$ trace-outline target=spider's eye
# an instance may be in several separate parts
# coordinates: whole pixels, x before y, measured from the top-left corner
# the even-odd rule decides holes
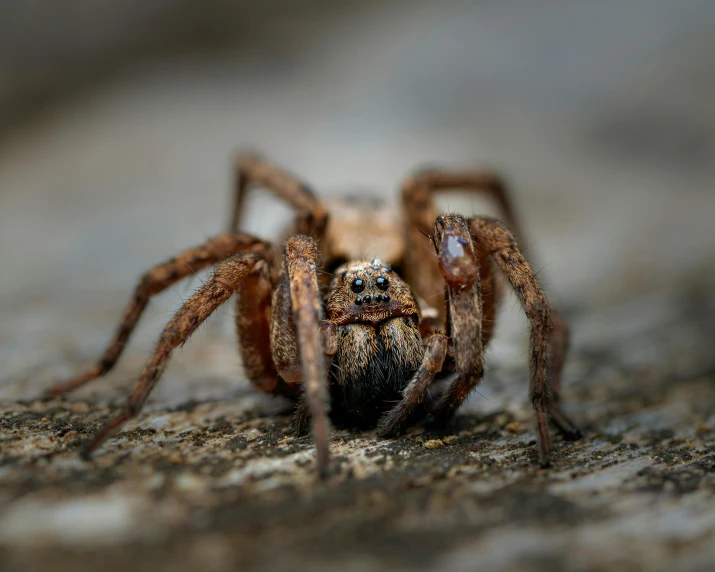
[[[365,283],[362,279],[358,278],[357,278],[355,279],[354,279],[351,285],[351,290],[355,293],[359,293],[363,291],[365,287]]]
[[[387,290],[389,286],[389,282],[388,279],[383,276],[379,276],[376,280],[377,287],[382,290]]]

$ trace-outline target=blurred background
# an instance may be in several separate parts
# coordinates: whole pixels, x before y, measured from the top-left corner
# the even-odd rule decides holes
[[[715,69],[713,65],[715,6],[707,0],[617,0],[594,3],[551,0],[355,2],[168,2],[39,1],[0,5],[0,309],[0,353],[9,379],[29,365],[58,362],[61,351],[84,357],[100,351],[137,276],[153,264],[222,230],[226,222],[232,158],[238,150],[256,149],[303,178],[326,197],[356,192],[394,196],[403,177],[424,163],[458,167],[483,166],[501,171],[513,185],[517,208],[526,227],[533,262],[554,299],[570,313],[634,300],[655,300],[640,313],[658,328],[663,295],[714,283]],[[196,279],[158,298],[131,344],[146,355],[160,326],[198,283]],[[273,238],[287,210],[273,200],[258,196],[247,219],[248,230]],[[511,354],[508,340],[495,344],[496,355],[521,356],[524,324],[513,305],[505,308],[520,335]],[[488,212],[490,206],[453,196],[443,206],[469,212]]]
[[[183,497],[221,503],[209,494],[192,497],[193,467],[212,463],[226,452],[228,494],[266,500],[243,474],[261,475],[264,452],[247,461],[213,434],[193,466],[167,469],[155,459],[167,454],[149,433],[142,448],[116,440],[102,458],[106,467],[131,449],[130,469],[138,472],[105,489],[104,475],[72,459],[51,466],[66,479],[49,492],[44,483],[55,474],[28,459],[64,438],[47,434],[42,403],[17,399],[37,396],[52,380],[72,375],[101,353],[138,276],[154,264],[223,230],[228,218],[232,158],[238,150],[255,149],[301,177],[326,198],[357,192],[396,198],[399,182],[419,165],[481,166],[500,171],[510,181],[539,278],[573,325],[574,349],[567,370],[567,409],[590,430],[555,481],[553,502],[534,492],[537,528],[522,536],[497,529],[472,556],[505,564],[518,543],[527,559],[536,547],[555,542],[567,562],[575,540],[560,528],[539,534],[542,515],[557,506],[593,507],[595,486],[606,509],[624,507],[620,524],[574,532],[596,557],[611,556],[614,543],[631,559],[647,552],[657,559],[671,539],[682,558],[708,556],[715,522],[703,499],[647,512],[651,498],[632,491],[635,478],[664,467],[656,450],[667,437],[676,448],[687,442],[699,460],[713,447],[712,339],[715,325],[715,3],[710,0],[487,0],[303,1],[35,0],[0,3],[0,396],[7,405],[7,426],[15,472],[0,466],[0,476],[14,483],[0,500],[0,549],[51,539],[65,546],[153,539],[208,518]],[[232,308],[226,307],[174,360],[138,425],[171,422],[200,432],[211,415],[237,424],[251,407],[274,413],[281,407],[255,396],[241,376],[230,324]],[[515,441],[530,451],[531,414],[526,401],[525,321],[514,301],[506,303],[489,356],[491,369],[470,406],[522,422],[527,432],[514,438],[507,430],[488,436],[508,459]],[[148,309],[126,355],[108,381],[89,386],[73,398],[73,424],[95,423],[133,382],[161,327],[199,283],[199,277],[158,297]],[[249,231],[274,238],[287,210],[269,198],[255,197],[246,223]],[[43,512],[48,498],[69,498],[83,487],[99,487],[98,506],[70,505],[71,512]],[[622,438],[642,448],[609,472],[601,459]],[[149,477],[171,481],[178,487],[156,511]],[[456,195],[445,198],[445,208],[488,213],[490,206]],[[375,443],[368,432],[342,453],[350,459]],[[284,485],[292,488],[303,466],[286,457]],[[471,570],[472,557],[457,554],[446,568]],[[203,565],[219,538],[210,536],[195,558]],[[497,524],[499,513],[474,510],[475,522]],[[315,528],[294,527],[312,542],[323,535],[319,518]],[[472,481],[482,495],[499,479],[492,475]],[[502,508],[524,504],[509,492],[496,501]],[[414,523],[407,518],[401,546],[409,547]],[[23,499],[3,521],[3,500]],[[377,488],[403,477],[386,469]],[[220,472],[202,491],[226,487]],[[174,406],[186,403],[203,403],[198,414]],[[462,463],[473,463],[473,449],[464,448]],[[507,462],[501,484],[516,477]],[[399,509],[384,501],[385,511],[399,519]],[[701,538],[698,551],[681,538]],[[131,513],[124,498],[140,498]],[[258,477],[256,487],[277,486]],[[390,495],[397,504],[413,497]],[[232,553],[233,541],[218,556]]]
[[[715,69],[713,62],[715,7],[709,0],[511,1],[261,2],[194,1],[35,2],[0,5],[0,258],[1,350],[4,361],[56,361],[58,349],[88,354],[99,351],[136,277],[151,265],[222,230],[227,219],[231,158],[239,149],[257,149],[311,183],[326,197],[353,191],[395,196],[399,181],[418,165],[483,166],[500,170],[511,182],[539,274],[561,306],[583,310],[714,281]],[[196,283],[166,295],[147,314],[148,327],[134,341],[146,353],[158,327]],[[271,237],[286,209],[258,198],[247,229]],[[444,207],[481,212],[484,206],[450,197]],[[658,304],[647,311],[657,321]]]

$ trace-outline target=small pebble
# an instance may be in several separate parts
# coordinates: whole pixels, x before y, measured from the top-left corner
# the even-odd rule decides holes
[[[709,432],[711,428],[707,423],[701,423],[697,425],[696,425],[695,429],[696,433],[701,434]]]
[[[519,422],[509,422],[505,427],[506,430],[512,433],[518,433],[522,432],[522,428]]]
[[[367,478],[368,474],[364,466],[360,463],[355,463],[352,467],[352,474],[355,479],[362,479]]]
[[[444,446],[444,442],[442,440],[438,439],[433,439],[435,440],[429,440],[423,443],[423,447],[427,449],[436,449],[440,448]]]
[[[175,485],[178,490],[185,491],[196,491],[202,488],[204,482],[200,478],[195,475],[188,473],[182,473],[176,477],[175,481]]]

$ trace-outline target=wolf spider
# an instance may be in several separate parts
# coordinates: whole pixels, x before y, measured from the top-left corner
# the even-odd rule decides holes
[[[497,176],[479,171],[461,172],[422,170],[402,184],[402,217],[394,206],[354,200],[322,203],[305,184],[259,157],[244,154],[236,160],[235,195],[229,231],[152,268],[140,278],[119,325],[102,358],[84,374],[50,388],[49,395],[63,394],[104,375],[114,367],[150,298],[198,270],[216,264],[212,277],[187,301],[166,326],[142,374],[121,412],[107,423],[82,450],[85,457],[100,446],[117,428],[136,416],[165,369],[172,350],[186,341],[206,318],[235,293],[237,308],[235,320],[241,355],[247,376],[260,391],[290,396],[296,400],[295,428],[302,433],[312,428],[320,474],[325,475],[329,460],[329,422],[376,427],[380,436],[393,436],[429,414],[439,423],[449,420],[482,378],[484,349],[492,337],[496,308],[507,281],[520,300],[530,323],[530,396],[536,416],[540,465],[548,466],[552,450],[548,419],[568,438],[579,438],[580,432],[559,407],[560,382],[569,333],[564,319],[552,308],[511,232],[522,237],[505,185]],[[255,186],[269,190],[295,209],[295,220],[280,263],[270,243],[238,231],[248,189]],[[432,195],[451,188],[484,193],[496,201],[505,223],[481,215],[468,220],[457,214],[437,214]],[[455,373],[446,390],[438,398],[428,395],[435,376]],[[366,254],[380,254],[381,258],[365,259]],[[432,242],[434,253],[426,243],[424,235]]]

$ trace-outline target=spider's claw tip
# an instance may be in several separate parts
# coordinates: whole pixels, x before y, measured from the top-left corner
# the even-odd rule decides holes
[[[83,461],[87,461],[91,460],[91,456],[92,450],[90,444],[86,444],[80,448],[79,451],[79,456]]]
[[[386,439],[396,437],[400,432],[401,427],[398,425],[387,420],[386,420],[379,424],[377,428],[376,433],[379,438]]]
[[[42,392],[41,399],[47,400],[50,399],[61,397],[66,393],[66,391],[63,386],[64,386],[64,382],[56,382]]]
[[[574,441],[579,440],[584,436],[581,430],[577,428],[573,428],[572,430],[564,432],[563,435],[564,439],[570,441]]]
[[[327,481],[330,474],[331,473],[329,465],[326,464],[325,466],[318,466],[317,470],[318,476],[318,480],[323,483]]]
[[[583,435],[582,431],[571,422],[565,423],[555,423],[554,424],[559,433],[565,441],[573,441],[581,439]]]

